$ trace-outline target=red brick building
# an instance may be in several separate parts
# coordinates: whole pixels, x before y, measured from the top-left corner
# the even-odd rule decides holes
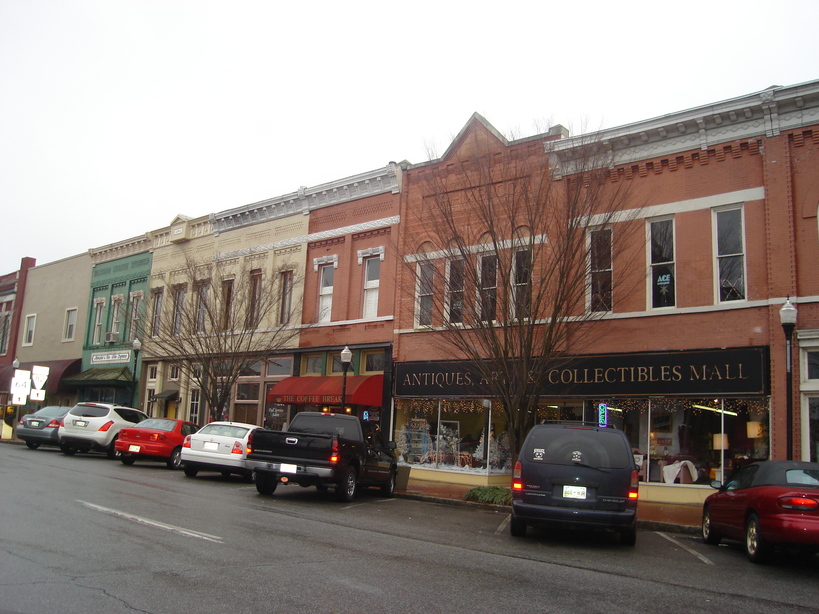
[[[546,135],[508,142],[481,117],[474,115],[441,159],[407,167],[402,195],[401,242],[405,265],[398,269],[400,286],[411,291],[399,293],[396,328],[396,439],[417,476],[482,483],[506,480],[512,463],[504,450],[505,418],[478,387],[470,386],[470,361],[450,353],[439,340],[453,311],[444,306],[437,315],[423,314],[424,301],[447,293],[467,305],[486,300],[486,288],[453,289],[452,251],[430,238],[446,235],[431,231],[415,212],[431,197],[425,175],[460,173],[479,156],[526,158],[548,167],[553,185],[576,179],[581,152],[591,146],[608,160],[608,189],[627,198],[615,215],[601,206],[587,220],[588,246],[585,310],[599,312],[577,328],[595,332],[587,337],[575,333],[562,349],[573,360],[548,372],[540,385],[539,418],[596,419],[601,403],[627,432],[641,461],[644,496],[657,499],[699,501],[707,494],[710,479],[760,457],[817,460],[819,453],[819,246],[817,211],[819,196],[819,81],[760,92],[585,136],[569,137],[558,127]],[[798,312],[793,344],[792,411],[788,412],[786,341],[778,312],[789,297]],[[474,253],[485,276],[488,249],[482,239],[471,237],[461,253]],[[493,303],[514,297],[515,288],[503,289],[499,280],[491,289]],[[424,263],[438,263],[430,283],[421,269]],[[504,278],[495,258],[491,263],[492,280]],[[611,251],[595,252],[598,241],[611,241]],[[514,236],[495,249],[514,249]],[[506,285],[515,285],[514,274],[506,275]],[[531,283],[538,284],[536,262]]]

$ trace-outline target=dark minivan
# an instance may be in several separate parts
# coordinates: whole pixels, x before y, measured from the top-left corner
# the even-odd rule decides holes
[[[623,432],[611,427],[581,424],[541,424],[534,426],[527,436],[514,469],[512,485],[512,513],[510,525],[511,534],[518,537],[525,536],[527,525],[546,525],[557,528],[605,529],[618,531],[622,544],[633,546],[636,542],[636,523],[639,480],[631,445]]]

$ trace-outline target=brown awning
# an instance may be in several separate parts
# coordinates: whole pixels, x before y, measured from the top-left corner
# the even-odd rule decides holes
[[[340,404],[343,376],[320,376],[312,377],[308,376],[298,377],[294,376],[283,379],[270,389],[267,400],[272,403],[293,404],[304,404],[308,403],[323,404]],[[382,403],[383,387],[383,374],[376,375],[360,375],[347,377],[345,402],[351,404],[381,407]]]
[[[153,394],[149,397],[149,401],[163,400],[164,401],[173,401],[177,400],[179,391],[175,389],[167,389],[169,390],[164,390],[158,393]]]
[[[33,366],[41,366],[49,368],[49,374],[45,387],[46,393],[53,394],[57,392],[60,387],[61,380],[79,373],[81,368],[82,360],[78,358],[72,359],[27,362],[21,363],[19,369],[31,371]],[[11,379],[13,378],[15,369],[12,365],[0,366],[0,389],[5,390],[9,390]]]
[[[111,367],[103,368],[100,367],[88,369],[77,374],[63,379],[64,383],[70,386],[113,386],[132,385],[134,380],[131,370],[127,367]]]

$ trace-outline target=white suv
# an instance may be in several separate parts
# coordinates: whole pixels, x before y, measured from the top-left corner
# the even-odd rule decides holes
[[[115,458],[117,454],[114,443],[121,429],[145,420],[148,416],[141,411],[131,408],[110,404],[85,402],[75,405],[63,418],[58,432],[59,444],[62,453],[69,456],[79,452],[88,452],[94,450],[106,453],[109,458]]]

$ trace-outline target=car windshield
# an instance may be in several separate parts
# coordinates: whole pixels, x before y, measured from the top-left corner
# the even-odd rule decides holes
[[[202,435],[221,436],[239,438],[244,438],[248,431],[248,428],[231,425],[227,425],[209,424],[198,431],[197,435]]]
[[[618,432],[593,429],[569,428],[536,428],[531,433],[524,451],[526,459],[532,462],[539,462],[562,465],[571,465],[580,464],[605,469],[621,469],[628,468],[634,462],[631,450],[624,442],[623,438]]]
[[[39,410],[33,414],[39,417],[58,418],[63,416],[67,412],[67,408],[59,406],[49,406],[43,408]]]
[[[788,484],[793,484],[806,485],[815,487],[819,487],[819,470],[805,469],[791,469],[786,472],[786,479]]]
[[[78,404],[69,412],[73,415],[85,417],[103,417],[109,414],[109,407],[83,404]]]
[[[152,429],[170,432],[174,430],[176,422],[168,419],[153,418],[141,421],[139,424],[140,428]]]

